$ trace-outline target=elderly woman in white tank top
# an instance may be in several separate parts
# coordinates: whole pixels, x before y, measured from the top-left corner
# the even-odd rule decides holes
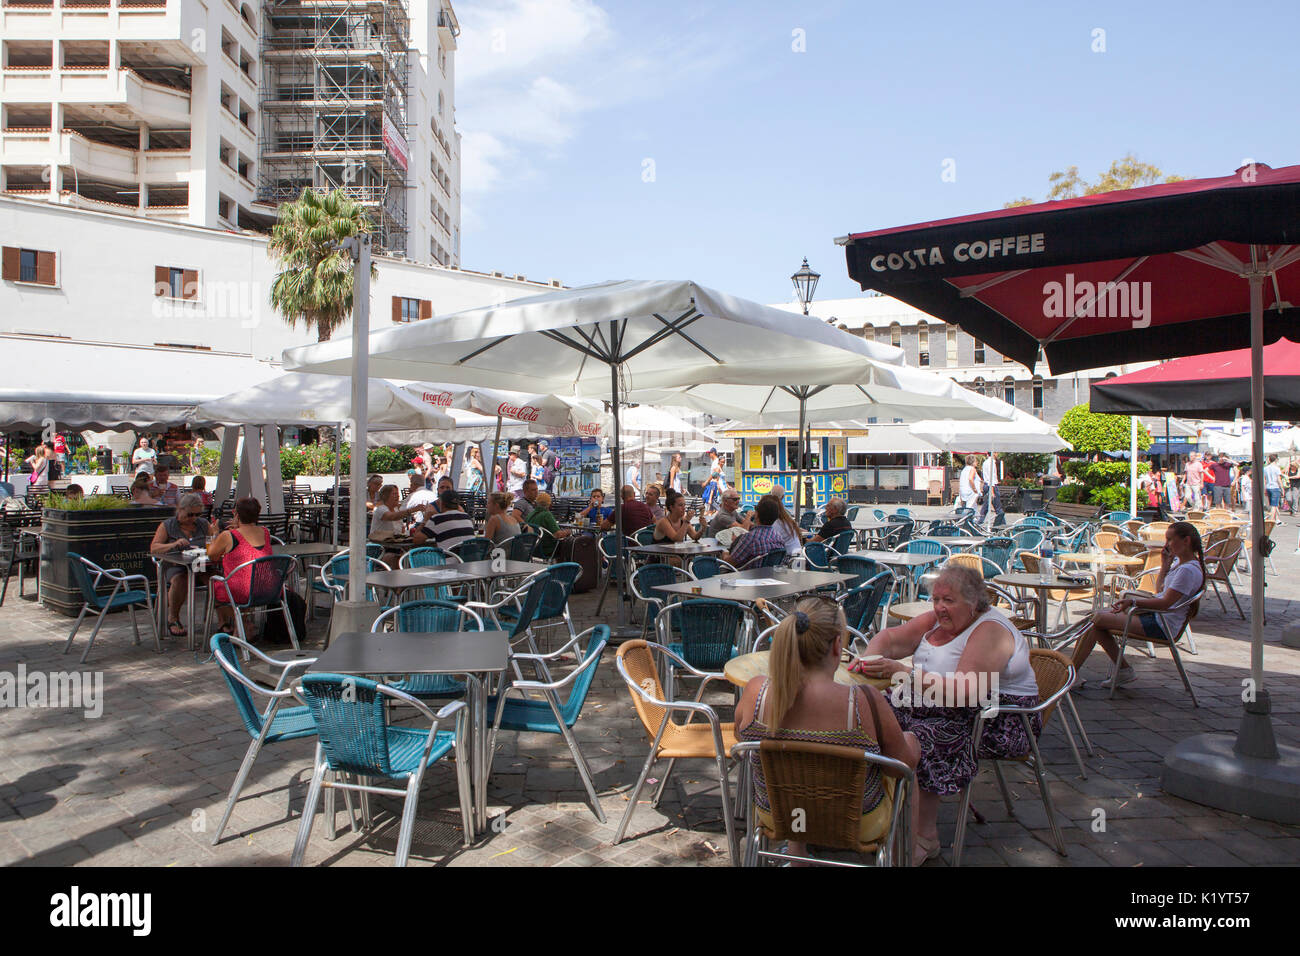
[[[1037,684],[1030,664],[1028,642],[1002,613],[989,605],[982,575],[970,568],[948,564],[932,587],[932,609],[904,624],[878,632],[869,643],[866,655],[881,655],[881,659],[864,660],[854,667],[870,676],[891,678],[893,685],[888,696],[903,729],[914,732],[923,748],[917,770],[918,789],[916,838],[926,860],[939,854],[937,823],[939,801],[943,795],[960,793],[974,777],[979,766],[969,744],[979,706],[997,701],[1005,706],[1033,706],[1038,703]],[[1016,715],[1004,714],[984,722],[979,757],[1020,757],[1031,748],[1023,724]],[[1041,729],[1037,714],[1031,719],[1035,735]],[[911,664],[900,661],[911,655]]]

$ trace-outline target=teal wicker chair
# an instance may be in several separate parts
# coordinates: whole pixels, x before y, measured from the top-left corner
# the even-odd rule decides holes
[[[455,555],[461,562],[469,562],[485,560],[489,558],[495,547],[489,538],[479,536],[466,539],[450,549],[451,553]]]
[[[838,573],[855,575],[853,579],[844,583],[845,589],[851,589],[859,587],[881,572],[881,566],[873,559],[858,555],[850,554],[833,558],[831,562],[832,568]]]
[[[84,664],[107,614],[111,611],[126,607],[130,609],[136,645],[140,643],[140,634],[136,617],[136,608],[143,603],[147,610],[158,653],[162,652],[147,576],[140,574],[129,575],[120,569],[104,569],[75,552],[69,551],[67,557],[70,573],[82,595],[84,603],[67,640],[63,653],[68,654],[84,617],[92,609],[99,612],[88,643],[79,661]],[[111,594],[105,595],[98,592],[97,586],[112,582]]]
[[[301,658],[288,661],[275,660],[244,641],[225,633],[217,633],[209,640],[212,656],[218,664],[244,726],[252,739],[230,791],[224,811],[211,842],[214,847],[218,844],[262,747],[316,736],[316,727],[307,706],[282,706],[292,693],[288,685],[296,672],[314,663],[315,658]],[[254,656],[271,670],[281,671],[274,687],[270,690],[247,677],[240,664],[240,653],[246,658]],[[254,697],[266,698],[265,708],[260,711]]]
[[[591,771],[572,732],[583,708],[610,635],[608,625],[597,625],[566,642],[562,647],[547,655],[515,654],[516,659],[538,662],[545,660],[553,661],[571,650],[581,652],[581,661],[575,669],[558,681],[515,680],[499,694],[488,698],[488,705],[494,709],[495,714],[488,753],[494,756],[497,733],[502,729],[519,732],[559,734],[564,738],[572,754],[597,819],[603,823],[606,819],[595,790]],[[562,702],[558,694],[567,688],[567,694]],[[509,699],[512,692],[518,693],[519,699]],[[546,673],[545,666],[539,666],[539,670]],[[545,699],[535,699],[540,692]]]
[[[875,622],[882,605],[886,610],[891,602],[895,579],[891,572],[885,570],[875,575],[864,583],[840,595],[837,600],[844,611],[848,626],[865,634],[875,630]]]
[[[482,618],[473,610],[451,601],[417,600],[400,604],[383,612],[375,621],[371,629],[373,633],[385,632],[390,622],[396,632],[429,632],[484,631]],[[463,695],[466,685],[450,675],[416,674],[390,684],[395,689],[422,699],[456,697]]]
[[[329,674],[304,674],[298,690],[310,710],[318,735],[314,770],[290,864],[301,867],[323,789],[405,796],[397,842],[395,866],[407,865],[420,788],[427,766],[454,752],[465,846],[469,845],[474,835],[470,780],[466,709],[464,701],[452,701],[435,714],[417,698],[366,678]],[[385,699],[401,702],[415,709],[431,723],[427,731],[404,725],[390,725],[385,719]],[[359,782],[369,777],[406,785],[402,788]],[[439,723],[455,717],[455,731],[438,731]],[[357,775],[357,783],[340,782],[339,774]]]
[[[426,546],[414,548],[403,554],[399,561],[399,568],[408,569],[439,568],[456,561],[455,557],[438,548]],[[457,596],[449,585],[439,585],[422,588],[418,597],[428,600],[437,600],[442,601],[455,600]],[[412,589],[405,593],[411,593]]]

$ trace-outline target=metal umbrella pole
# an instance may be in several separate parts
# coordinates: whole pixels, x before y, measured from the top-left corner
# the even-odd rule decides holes
[[[502,416],[498,414],[494,440],[492,448],[492,458],[493,466],[492,473],[485,483],[485,495],[493,493],[497,490],[495,480],[496,471],[500,464],[499,451],[502,426]],[[508,487],[507,476],[502,472],[503,487]]]
[[[335,458],[333,474],[334,480],[332,518],[332,542],[337,548],[339,541],[339,518],[341,494],[340,490],[341,478],[340,474],[341,468],[341,447],[343,431],[343,423],[336,423],[334,440],[335,448]]]
[[[347,600],[335,604],[331,615],[330,638],[340,633],[369,630],[380,610],[378,604],[366,601],[365,581],[368,568],[366,552],[366,441],[368,414],[369,314],[371,256],[371,236],[357,235],[342,241],[338,246],[354,259],[354,272],[351,387],[352,415],[352,449],[350,458],[349,563]]]
[[[797,444],[797,472],[795,494],[795,520],[797,525],[800,519],[803,490],[803,468],[805,452],[805,443],[804,434],[806,414],[806,389],[800,389],[798,393],[799,399],[799,414]]]
[[[612,635],[621,638],[636,637],[639,633],[636,628],[628,626],[625,602],[628,573],[625,548],[621,500],[616,493],[613,512],[616,537],[614,563],[610,570],[611,574],[616,566],[619,572],[616,626],[610,630]],[[613,418],[613,439],[610,452],[616,487],[621,487],[617,480],[621,472],[620,427],[620,400],[619,365],[621,339],[617,321],[610,321],[610,344],[611,402]]]

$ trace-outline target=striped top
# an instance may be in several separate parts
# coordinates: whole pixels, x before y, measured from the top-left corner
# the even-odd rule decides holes
[[[477,534],[474,524],[464,511],[453,511],[439,512],[430,516],[423,529],[425,534],[435,537],[439,549],[449,550]]]
[[[766,691],[771,681],[765,681],[759,692],[753,720],[744,728],[736,731],[737,740],[776,739],[845,746],[880,754],[881,750],[878,743],[863,729],[858,706],[859,696],[855,687],[850,686],[845,730],[823,730],[788,728],[783,727],[774,732],[770,732],[762,720]],[[862,810],[863,816],[872,811],[881,803],[885,792],[879,768],[869,764],[863,799]],[[760,759],[753,759],[751,763],[754,798],[755,803],[762,811],[771,811]]]

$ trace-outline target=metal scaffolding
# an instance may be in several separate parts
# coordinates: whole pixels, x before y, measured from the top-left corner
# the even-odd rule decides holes
[[[265,4],[261,52],[263,76],[260,106],[263,127],[259,199],[275,204],[296,199],[304,187],[341,190],[363,204],[375,224],[377,250],[405,256],[407,248],[406,190],[410,135],[407,107],[409,90],[409,20],[404,0],[273,0]]]

